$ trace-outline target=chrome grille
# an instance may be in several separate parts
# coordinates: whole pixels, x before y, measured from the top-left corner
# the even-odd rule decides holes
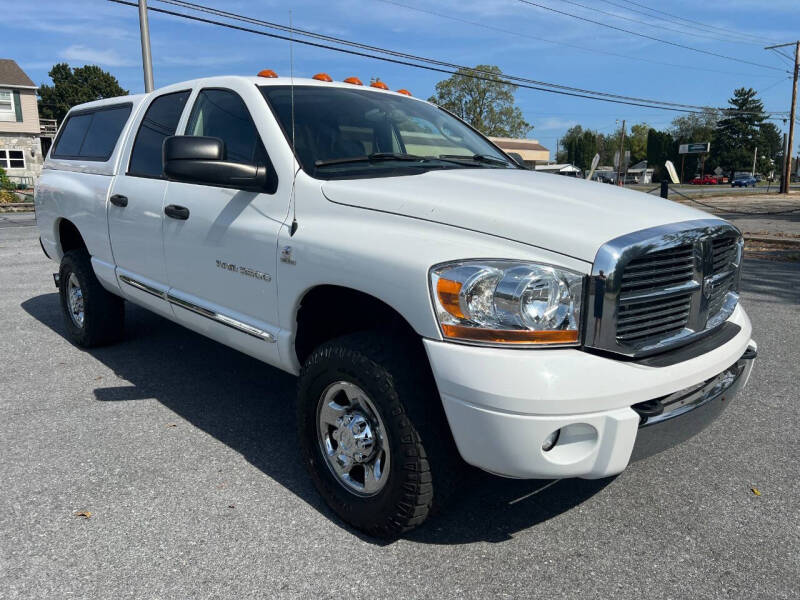
[[[589,288],[586,345],[631,356],[651,354],[684,342],[727,319],[736,305],[741,242],[738,230],[723,221],[711,219],[675,224],[634,233],[611,241],[598,251]]]
[[[631,260],[623,269],[620,289],[616,336],[618,340],[625,342],[646,339],[655,336],[663,337],[681,331],[686,325],[690,311],[691,295],[686,293],[679,296],[668,295],[654,298],[653,294],[692,281],[694,269],[694,248],[690,243],[675,247],[652,252]]]

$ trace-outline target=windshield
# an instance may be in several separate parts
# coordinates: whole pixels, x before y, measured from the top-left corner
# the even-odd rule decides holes
[[[324,179],[416,174],[432,169],[475,168],[518,168],[506,155],[462,122],[437,107],[396,94],[378,93],[366,90],[316,86],[294,86],[295,151],[302,168],[310,175]],[[262,86],[262,91],[291,142],[292,120],[292,90],[290,86]]]

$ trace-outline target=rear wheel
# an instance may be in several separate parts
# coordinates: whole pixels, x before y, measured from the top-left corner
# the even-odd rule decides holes
[[[303,457],[315,485],[328,504],[343,520],[371,535],[393,537],[422,523],[445,490],[453,487],[444,481],[454,478],[461,462],[443,417],[443,410],[424,355],[420,356],[413,343],[400,342],[395,336],[366,332],[346,336],[327,342],[314,351],[303,366],[298,387],[298,431]]]
[[[71,341],[80,347],[90,347],[108,344],[117,341],[122,337],[124,325],[124,303],[122,299],[104,289],[94,273],[88,252],[82,249],[69,251],[63,256],[59,271],[59,296],[68,336]]]

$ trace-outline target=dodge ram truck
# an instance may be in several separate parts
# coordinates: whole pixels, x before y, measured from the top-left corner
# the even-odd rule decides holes
[[[515,478],[605,478],[622,472],[631,461],[684,441],[719,414],[748,379],[757,352],[738,292],[744,240],[735,226],[705,213],[642,193],[526,170],[473,128],[441,108],[378,82],[365,86],[355,77],[339,82],[322,73],[310,78],[282,78],[267,70],[255,77],[225,76],[186,81],[143,94],[100,100],[73,107],[60,127],[34,194],[43,253],[61,264],[55,276],[68,339],[86,348],[122,339],[126,300],[298,377],[297,438],[301,455],[320,494],[344,521],[375,536],[393,536],[419,525],[447,494],[464,463],[498,475]]]

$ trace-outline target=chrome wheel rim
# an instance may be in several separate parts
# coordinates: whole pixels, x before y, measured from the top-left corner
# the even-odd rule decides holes
[[[71,273],[68,279],[66,292],[69,314],[74,324],[79,328],[83,328],[85,320],[84,303],[83,293],[79,282],[75,273]]]
[[[362,389],[350,382],[340,381],[328,386],[320,396],[317,409],[317,430],[319,447],[327,465],[336,480],[348,491],[358,496],[374,496],[382,490],[388,479],[391,459],[386,429],[374,404]]]

